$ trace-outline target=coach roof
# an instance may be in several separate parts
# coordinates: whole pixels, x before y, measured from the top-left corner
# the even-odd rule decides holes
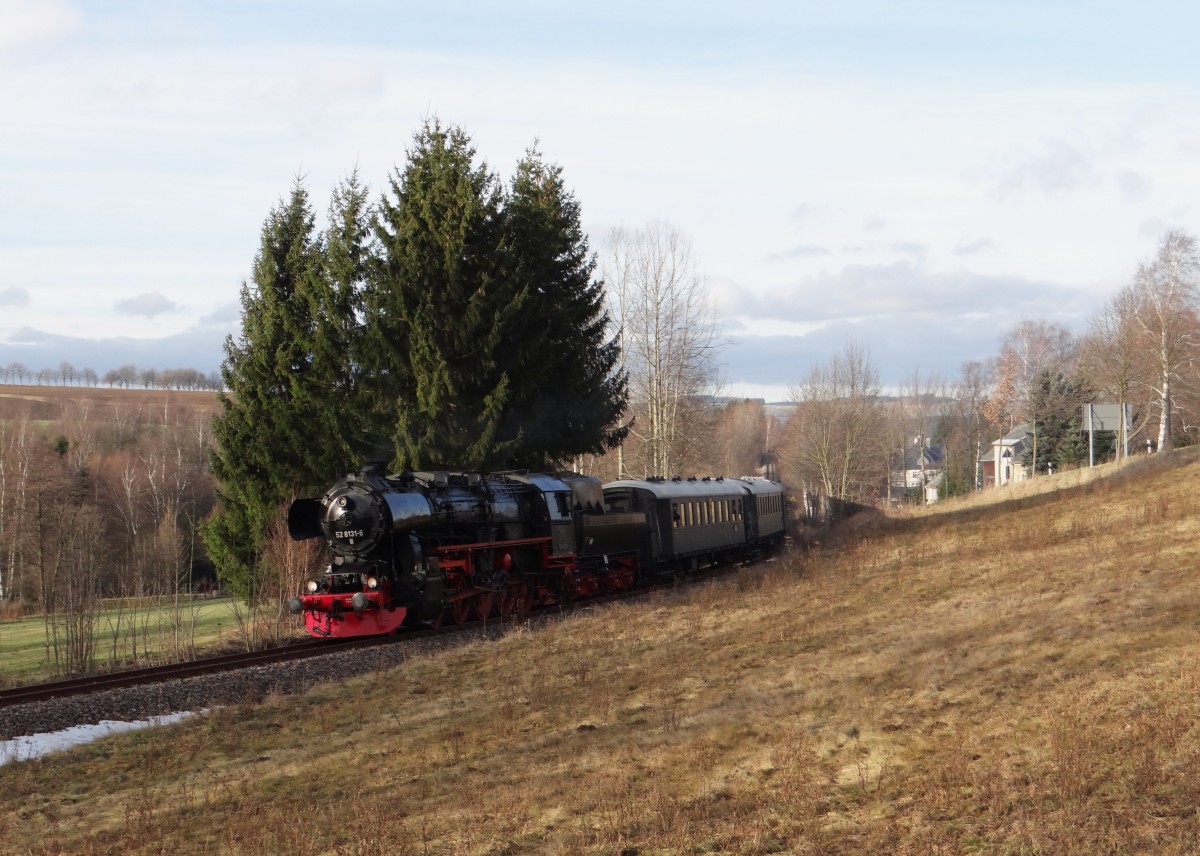
[[[604,484],[604,490],[624,488],[642,490],[649,492],[659,499],[704,499],[724,497],[743,497],[750,493],[763,492],[745,478],[717,478],[674,480],[621,480]]]

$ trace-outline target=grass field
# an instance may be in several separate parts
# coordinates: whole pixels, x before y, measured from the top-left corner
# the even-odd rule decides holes
[[[98,420],[109,418],[118,410],[133,409],[161,412],[165,409],[184,409],[204,414],[216,412],[219,403],[214,392],[147,389],[128,389],[101,387],[24,385],[0,384],[0,419],[58,420],[62,417],[65,407],[86,407],[92,418]]]
[[[190,646],[199,651],[221,648],[237,641],[241,625],[232,599],[223,598],[214,600],[184,601],[176,612],[168,602],[158,606],[143,604],[133,607],[102,609],[97,614],[94,633],[97,664],[103,667],[136,663],[143,665],[173,659],[180,646]],[[53,654],[48,650],[46,623],[41,616],[0,621],[0,684],[4,686],[51,678],[54,672]]]
[[[16,853],[449,854],[723,854],[1196,853],[1200,844],[1200,462],[1186,449],[1089,480],[1068,473],[1022,489],[849,529],[820,556],[784,558],[717,584],[654,595],[646,603],[605,607],[546,627],[413,659],[392,671],[314,689],[305,696],[219,710],[177,726],[113,737],[57,756],[0,768],[0,850]]]

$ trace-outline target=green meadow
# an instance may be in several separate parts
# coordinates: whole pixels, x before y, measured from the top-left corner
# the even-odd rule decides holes
[[[176,603],[167,599],[132,599],[121,602],[107,601],[96,614],[93,630],[95,661],[100,669],[146,665],[188,658],[196,654],[241,644],[246,624],[245,609],[230,598],[205,600],[186,600]],[[0,621],[0,685],[13,685],[57,678],[52,633],[47,616],[32,616]]]

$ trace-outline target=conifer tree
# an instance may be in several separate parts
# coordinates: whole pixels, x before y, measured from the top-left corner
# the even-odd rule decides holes
[[[312,292],[320,276],[320,257],[314,218],[305,187],[297,180],[288,199],[271,211],[262,227],[260,249],[254,261],[251,284],[243,283],[241,294],[243,331],[238,341],[226,338],[222,376],[226,392],[219,392],[221,411],[214,420],[213,470],[218,482],[218,504],[203,531],[208,551],[223,581],[238,594],[252,600],[257,597],[261,555],[270,523],[276,518],[282,503],[301,486],[317,480],[311,463],[314,446],[310,428],[314,414],[320,410],[320,393],[311,387],[313,337]]]
[[[313,279],[309,310],[313,319],[312,356],[309,387],[323,399],[312,413],[314,438],[313,463],[314,475],[328,481],[357,466],[376,442],[371,438],[360,385],[362,333],[359,317],[362,305],[362,293],[370,260],[372,228],[368,187],[360,181],[357,169],[333,190],[328,213],[329,224],[321,243],[321,275]]]
[[[523,309],[524,295],[510,292],[501,261],[501,198],[497,180],[485,165],[475,166],[472,142],[462,130],[432,120],[417,133],[404,170],[390,177],[390,191],[381,201],[376,227],[381,252],[364,297],[367,349],[364,369],[378,391],[374,411],[384,425],[391,426],[395,449],[394,466],[414,468],[444,466],[486,469],[510,455],[514,439],[500,435],[512,381],[499,348],[505,328]]]
[[[374,416],[393,431],[396,467],[423,468],[441,466],[475,469],[539,468],[616,445],[625,429],[614,426],[626,403],[625,379],[616,368],[619,356],[616,342],[607,342],[602,282],[592,280],[595,263],[582,230],[578,201],[564,189],[560,167],[544,163],[535,146],[520,163],[507,196],[485,164],[476,166],[475,151],[465,131],[432,120],[417,133],[404,170],[394,174],[377,216],[378,259],[365,294],[365,375],[380,393],[374,402]]]
[[[518,164],[505,205],[505,273],[512,281],[510,290],[524,295],[522,311],[504,333],[503,346],[514,382],[502,435],[519,438],[506,465],[539,468],[566,462],[572,455],[601,453],[622,441],[627,429],[617,424],[627,402],[626,378],[619,370],[619,343],[609,337],[603,282],[592,278],[596,265],[581,224],[580,205],[572,193],[564,188],[561,166],[545,163],[535,143]]]

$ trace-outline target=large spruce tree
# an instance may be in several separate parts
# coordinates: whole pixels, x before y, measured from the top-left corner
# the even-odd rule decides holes
[[[593,278],[596,263],[581,225],[580,204],[564,186],[561,166],[545,163],[535,144],[518,164],[505,205],[505,274],[511,281],[509,290],[523,295],[522,310],[503,333],[502,351],[514,382],[501,434],[519,438],[506,463],[511,466],[541,468],[563,463],[576,454],[599,453],[616,446],[627,432],[618,422],[626,404],[626,379],[619,371],[619,343],[610,337],[602,282]]]
[[[359,464],[378,444],[371,432],[361,384],[363,339],[360,318],[363,290],[371,258],[372,212],[368,191],[355,170],[333,190],[328,213],[329,223],[321,243],[321,268],[308,294],[312,324],[312,363],[306,388],[322,398],[309,417],[314,448],[310,457],[313,475],[321,479],[320,486]]]
[[[218,503],[203,532],[208,551],[224,583],[246,599],[257,597],[261,553],[271,524],[277,517],[281,504],[303,485],[318,479],[312,461],[321,438],[313,438],[311,427],[322,406],[322,391],[313,385],[313,293],[321,277],[321,256],[307,191],[297,179],[287,200],[270,212],[262,227],[260,248],[253,266],[251,283],[242,283],[242,333],[238,341],[227,337],[222,374],[225,390],[218,395],[222,410],[214,420],[213,470],[218,482]]]
[[[625,406],[625,379],[617,370],[617,343],[607,341],[602,284],[591,279],[595,264],[581,227],[578,201],[564,189],[560,167],[545,164],[535,147],[521,160],[507,196],[485,164],[477,165],[471,139],[460,129],[428,122],[416,136],[404,170],[393,175],[377,219],[379,258],[366,292],[367,382],[379,390],[375,413],[393,432],[396,467],[535,468],[561,462],[576,454],[599,451],[618,442],[624,430],[614,426]]]
[[[364,303],[368,353],[364,364],[369,382],[377,387],[376,413],[385,425],[391,426],[397,468],[452,466],[487,469],[508,458],[515,438],[499,436],[513,382],[500,347],[505,329],[523,309],[523,295],[513,293],[503,274],[501,196],[498,183],[485,164],[476,166],[471,139],[460,129],[430,121],[416,134],[404,171],[395,173],[380,205],[377,226],[380,256],[367,288]]]
[[[535,148],[519,163],[508,194],[486,164],[478,164],[468,134],[432,119],[416,135],[403,170],[396,169],[375,211],[356,172],[333,191],[327,231],[318,238],[307,192],[300,181],[265,221],[251,279],[242,289],[243,329],[239,339],[227,338],[212,464],[219,486],[217,508],[205,528],[206,544],[223,580],[243,596],[255,597],[265,539],[284,502],[300,490],[318,490],[381,448],[396,468],[448,467],[485,470],[549,466],[615,444],[625,431],[616,425],[626,401],[625,379],[617,369],[617,345],[607,340],[602,284],[592,278],[595,263],[580,224],[579,203],[564,189],[560,167],[545,164]]]

